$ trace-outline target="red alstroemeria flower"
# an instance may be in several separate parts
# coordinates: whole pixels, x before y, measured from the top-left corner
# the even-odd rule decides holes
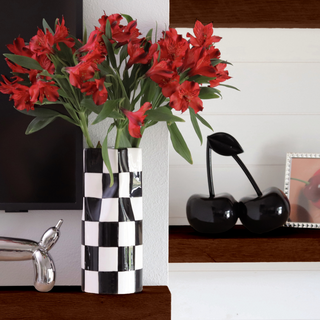
[[[134,44],[130,41],[128,44],[127,50],[128,54],[130,57],[126,67],[128,70],[132,65],[133,64],[139,64],[137,63],[143,64],[147,64],[150,60],[148,55],[149,54],[145,52],[143,48],[140,47],[140,44]]]
[[[66,37],[69,35],[68,29],[65,26],[65,21],[63,16],[61,24],[60,24],[59,20],[57,25],[54,36],[54,43],[55,43],[58,50],[60,50],[59,42],[65,43],[69,48],[71,48],[75,45],[75,41],[71,37],[69,38]]]
[[[19,110],[24,110],[25,108],[28,112],[31,108],[33,111],[34,107],[34,104],[30,99],[29,87],[22,85],[16,82],[21,80],[23,80],[17,77],[13,82],[11,82],[5,78],[7,77],[2,75],[4,82],[4,83],[0,82],[0,92],[4,93],[5,94],[10,94],[9,101],[14,99],[14,104],[15,108]]]
[[[221,37],[216,36],[212,36],[213,32],[213,27],[212,23],[209,24],[205,26],[199,21],[196,21],[193,31],[194,31],[195,37],[189,33],[187,33],[186,37],[190,37],[190,43],[195,47],[203,47],[208,48],[212,43],[216,43],[220,41]]]
[[[38,79],[29,89],[30,97],[31,97],[30,101],[34,103],[38,101],[38,100],[42,103],[45,96],[47,100],[52,101],[57,101],[59,97],[58,90],[60,89],[56,86],[54,81],[47,82],[40,79]]]
[[[97,65],[103,62],[104,61],[107,54],[106,48],[98,47],[94,50],[90,51],[85,55],[79,58],[80,61],[83,62],[91,62]]]
[[[34,110],[34,104],[31,100],[30,98],[29,87],[21,85],[18,85],[14,90],[12,96],[13,101],[14,99],[14,105],[17,110],[25,110],[29,111],[30,109],[33,110]]]
[[[200,88],[198,83],[194,82],[186,81],[184,81],[170,97],[170,101],[169,106],[176,110],[184,112],[185,111],[190,107],[191,108],[197,113],[197,112],[202,110],[203,109],[203,105],[202,100],[198,97],[200,92]]]
[[[145,102],[138,111],[134,112],[125,109],[121,109],[121,110],[129,120],[128,130],[130,135],[135,138],[140,138],[142,137],[140,129],[144,124],[144,120],[146,117],[145,112],[150,109],[152,108],[152,107],[151,103],[147,102]]]
[[[41,67],[46,70],[51,74],[54,74],[55,70],[55,67],[51,60],[46,56],[48,55],[38,55],[40,56],[34,55],[33,58],[38,61]],[[41,72],[40,70],[39,72]]]
[[[229,75],[228,71],[226,70],[225,69],[227,65],[222,63],[221,63],[216,66],[215,65],[216,73],[216,79],[209,81],[210,83],[210,87],[215,87],[219,85],[220,83],[225,81],[231,78]]]
[[[171,79],[167,79],[169,80],[165,83],[164,82],[158,85],[162,88],[162,93],[165,97],[169,97],[176,91],[180,84],[179,85],[180,79],[180,77],[176,72]]]
[[[198,59],[195,60],[195,64],[191,69],[188,74],[190,77],[194,75],[201,75],[209,77],[213,77],[216,75],[216,71],[214,67],[211,65],[210,56],[207,51],[204,48],[200,48],[196,51],[199,51],[199,54]]]
[[[3,75],[1,75],[4,81],[5,82],[0,82],[0,92],[2,92],[4,94],[12,94],[17,84],[18,79],[16,79],[12,82],[11,82]],[[9,100],[12,100],[12,97],[10,97]]]
[[[153,64],[150,69],[146,72],[146,77],[150,77],[153,81],[160,85],[162,84],[166,84],[173,76],[172,65],[167,61],[162,61],[158,62],[158,52],[155,52],[153,58]]]
[[[97,50],[106,54],[107,54],[107,52],[102,36],[105,33],[101,32],[98,28],[90,33],[87,43],[85,45],[78,49],[78,52],[82,53],[83,52],[88,52],[92,51]]]
[[[11,62],[8,58],[5,58],[5,60],[8,66],[11,68],[12,72],[17,73],[29,73],[29,69],[24,68],[16,64]]]
[[[165,35],[164,39],[161,39],[157,42],[160,46],[161,52],[160,57],[161,55],[161,60],[165,60],[170,59],[173,63],[173,67],[176,68],[180,67],[182,65],[184,56],[185,56],[186,51],[189,47],[188,41],[183,38],[182,35],[178,35],[176,30],[172,28],[170,28],[165,34]]]
[[[86,92],[86,96],[92,95],[93,100],[96,105],[100,105],[106,102],[108,97],[108,93],[107,90],[104,85],[105,78],[100,78],[102,79],[96,79],[93,81],[88,81],[83,84],[81,90],[82,93]]]
[[[48,29],[46,30],[46,34],[39,28],[36,36],[32,37],[29,43],[29,47],[31,50],[39,55],[46,54],[54,53],[53,47],[54,43],[54,37]]]
[[[28,46],[25,45],[25,41],[20,36],[13,41],[13,44],[8,44],[7,47],[12,53],[19,55],[30,57],[32,56],[32,53]]]
[[[98,69],[97,66],[93,63],[89,61],[87,62],[81,62],[77,65],[73,67],[66,67],[65,70],[70,74],[69,78],[71,85],[81,89],[82,86],[84,82],[91,79],[94,75],[95,71],[99,70]]]
[[[213,46],[211,46],[207,51],[207,52],[210,57],[210,59],[219,59],[221,54],[219,49],[218,49]]]
[[[140,43],[142,39],[138,39],[139,35],[141,35],[141,34],[137,28],[137,22],[138,21],[134,20],[130,22],[120,31],[113,30],[112,34],[112,38],[118,42],[117,47],[127,44],[130,41],[134,43]]]
[[[119,14],[113,14],[109,16],[107,16],[104,12],[104,15],[98,20],[100,24],[99,30],[105,34],[106,24],[107,24],[107,20],[109,20],[112,31],[113,32],[121,32],[122,25],[121,27],[120,25],[120,21],[124,18]]]

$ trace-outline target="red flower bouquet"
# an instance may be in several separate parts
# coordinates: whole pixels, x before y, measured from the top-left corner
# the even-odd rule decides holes
[[[205,26],[197,20],[194,29],[194,36],[188,33],[189,40],[184,39],[176,30],[171,28],[163,33],[163,38],[152,43],[152,29],[143,38],[137,27],[137,22],[127,15],[112,14],[108,17],[105,13],[99,20],[99,25],[88,37],[84,36],[83,43],[70,35],[64,21],[57,20],[54,32],[44,20],[43,25],[44,32],[40,29],[27,45],[20,36],[7,46],[11,53],[4,55],[13,75],[10,80],[3,76],[3,82],[0,82],[0,91],[5,94],[9,94],[15,108],[34,117],[26,130],[27,134],[40,130],[58,117],[62,118],[80,127],[89,147],[94,148],[88,132],[88,116],[92,113],[98,114],[93,125],[108,118],[114,119],[102,144],[102,152],[105,163],[110,170],[107,148],[107,136],[112,129],[116,128],[117,132],[114,148],[138,147],[144,130],[160,121],[166,122],[174,149],[189,162],[192,163],[191,154],[176,124],[183,120],[172,113],[172,108],[182,112],[189,111],[193,126],[201,142],[202,138],[198,121],[211,129],[211,126],[198,114],[203,108],[202,99],[212,99],[220,97],[220,92],[216,87],[229,78],[226,62],[220,59],[220,51],[214,46],[221,38],[213,35],[212,23]],[[62,104],[67,113],[61,113],[49,107],[53,104]],[[122,24],[123,17],[127,22],[126,26]]]

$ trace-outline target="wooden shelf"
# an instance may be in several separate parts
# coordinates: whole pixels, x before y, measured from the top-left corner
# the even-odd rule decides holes
[[[206,235],[198,233],[190,226],[169,226],[169,263],[202,262],[284,262],[320,262],[320,229],[279,228],[266,234],[260,235],[254,234],[248,231],[242,225],[236,225],[234,228],[225,233],[214,235]]]
[[[31,320],[44,319],[104,319],[121,320],[125,319],[136,320],[167,320],[171,319],[171,295],[167,286],[145,286],[141,293],[126,295],[100,295],[85,293],[81,292],[81,287],[63,287],[55,286],[53,290],[47,293],[42,293],[38,292],[32,287],[0,287],[0,319],[33,319]]]
[[[196,19],[200,20],[204,25],[213,22],[214,28],[320,28],[320,4],[318,0],[216,0],[214,1],[200,0],[195,1],[191,0],[170,0],[170,27],[193,27]]]

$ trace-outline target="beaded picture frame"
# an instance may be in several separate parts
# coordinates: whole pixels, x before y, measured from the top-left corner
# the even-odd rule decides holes
[[[311,228],[320,229],[320,154],[312,153],[287,153],[286,162],[285,177],[284,192],[287,196],[290,202],[291,208],[290,217],[285,225],[286,227],[305,228]]]

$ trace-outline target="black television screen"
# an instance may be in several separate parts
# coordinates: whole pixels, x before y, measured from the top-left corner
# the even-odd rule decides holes
[[[11,211],[17,211],[59,209],[82,209],[82,134],[79,128],[61,119],[56,120],[45,128],[33,134],[25,135],[26,128],[33,118],[23,114],[13,108],[13,101],[9,101],[9,96],[0,93],[0,210]],[[5,6],[0,12],[0,73],[9,78],[11,77],[10,70],[4,59],[3,54],[10,52],[5,45],[13,43],[14,38],[21,36],[27,43],[37,32],[37,27],[42,28],[42,19],[45,18],[49,25],[53,28],[56,18],[61,19],[63,15],[70,32],[78,38],[82,38],[82,0],[15,0],[6,2]]]

